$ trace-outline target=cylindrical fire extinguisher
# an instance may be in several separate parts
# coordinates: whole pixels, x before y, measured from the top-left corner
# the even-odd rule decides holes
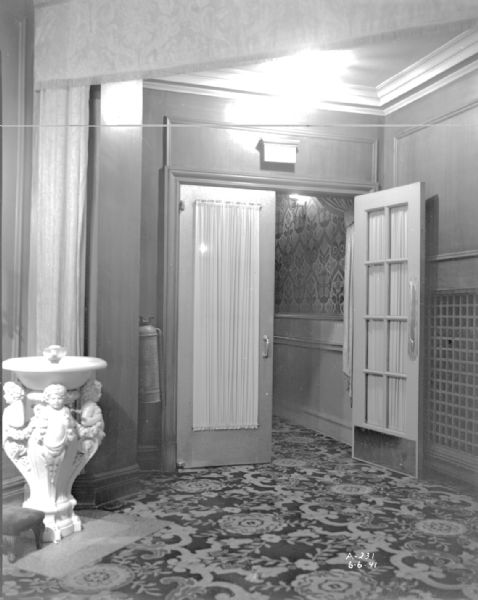
[[[140,403],[153,403],[160,402],[159,347],[160,330],[152,325],[152,318],[146,319],[140,316],[140,322],[139,333],[140,337],[139,344],[139,397]]]
[[[146,319],[140,316],[139,337],[139,399],[138,422],[138,458],[141,468],[159,468],[160,428],[161,416],[160,412],[161,390],[161,383],[160,371],[162,367],[160,363],[162,336],[162,332],[152,324],[152,318]]]

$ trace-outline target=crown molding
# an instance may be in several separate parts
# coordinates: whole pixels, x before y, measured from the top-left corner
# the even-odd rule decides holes
[[[424,97],[477,70],[478,68],[478,60],[477,60],[453,71],[449,74],[434,81],[414,92],[413,91],[407,94],[383,109],[383,114],[386,116]]]
[[[359,86],[348,86],[344,93],[333,95],[311,106],[310,110],[327,110],[384,117],[478,69],[478,28],[473,28],[464,32],[421,59],[375,87]],[[176,75],[156,80],[145,80],[143,87],[156,90],[199,95],[236,100],[253,97],[265,99],[277,97],[255,73],[251,75],[247,84],[234,83],[229,77],[237,77],[245,73],[244,68],[227,69],[227,72],[213,71],[199,73]]]
[[[478,59],[478,29],[472,29],[462,33],[426,56],[378,85],[376,91],[380,106],[384,107],[385,115],[461,77],[468,72],[473,65],[469,61]],[[474,68],[478,67],[475,63]]]
[[[181,76],[181,82],[175,77],[164,79],[154,79],[144,80],[144,88],[153,90],[189,94],[235,100],[254,97],[259,99],[274,98],[273,94],[260,93],[252,90],[219,88],[208,85],[200,85],[192,82],[196,77]],[[356,86],[355,95],[351,93],[339,100],[328,100],[319,102],[315,105],[310,107],[310,110],[317,109],[380,116],[384,116],[384,111],[378,104],[374,88],[369,88]]]
[[[276,97],[280,95],[275,87],[267,82],[267,80],[260,71],[248,71],[244,68],[229,68],[225,70],[208,71],[186,74],[179,74],[163,77],[161,80],[166,82],[191,86],[204,90],[209,89],[243,93],[269,97]],[[348,85],[342,90],[326,96],[324,100],[330,102],[365,105],[371,107],[379,107],[380,103],[375,88],[370,86],[354,85]]]

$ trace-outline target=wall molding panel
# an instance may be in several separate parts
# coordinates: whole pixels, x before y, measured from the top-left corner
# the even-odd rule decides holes
[[[458,260],[464,260],[469,259],[478,258],[478,249],[474,250],[470,250],[453,252],[445,253],[434,255],[427,257],[427,262],[440,262]]]
[[[343,322],[343,315],[314,314],[296,313],[276,313],[274,316],[275,319],[300,319],[314,321],[334,321]]]
[[[24,499],[24,495],[25,479],[20,475],[14,475],[14,476],[3,479],[2,484],[2,500],[4,505],[11,503],[20,504]]]
[[[398,179],[398,165],[400,148],[400,144],[405,138],[410,137],[418,133],[435,125],[444,124],[445,122],[474,109],[478,107],[478,100],[475,100],[454,110],[444,113],[433,119],[427,121],[419,125],[415,125],[411,127],[406,127],[393,137],[393,186],[401,185]]]
[[[345,194],[360,194],[378,189],[378,137],[361,137],[336,134],[333,129],[342,129],[341,125],[328,129],[318,125],[298,126],[291,127],[285,123],[276,126],[236,125],[226,122],[183,118],[173,115],[164,116],[165,140],[165,166],[183,170],[190,168],[191,164],[185,157],[184,149],[187,142],[193,141],[193,137],[185,132],[195,132],[194,138],[201,138],[202,146],[215,147],[234,140],[232,148],[241,146],[234,170],[235,174],[249,177],[258,171],[259,163],[258,141],[264,137],[292,137],[301,141],[297,158],[296,170],[289,173],[288,180],[300,179],[309,181],[315,192],[339,192]],[[317,167],[322,163],[348,164],[347,171],[354,169],[354,177],[334,177],[323,175]],[[201,164],[195,171],[206,171],[219,175],[225,171],[231,172],[231,168],[212,168]],[[311,179],[299,172],[302,163],[307,172],[317,171],[317,178]],[[276,170],[272,176],[277,179],[284,178],[284,174]],[[250,168],[243,168],[249,162]],[[242,165],[240,169],[236,169],[238,164]]]
[[[341,353],[343,350],[343,344],[338,343],[334,343],[318,340],[295,337],[281,336],[275,335],[274,340],[275,344],[304,348],[310,348],[333,352],[337,352]]]

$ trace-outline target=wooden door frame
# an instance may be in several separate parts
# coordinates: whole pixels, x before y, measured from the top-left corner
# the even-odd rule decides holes
[[[163,218],[159,220],[159,243],[163,242],[164,253],[163,262],[158,269],[158,294],[157,313],[160,318],[159,326],[162,328],[164,345],[163,353],[164,359],[163,375],[164,389],[162,394],[161,425],[161,471],[172,472],[176,471],[177,451],[177,384],[178,366],[177,362],[178,342],[178,303],[179,293],[178,280],[179,258],[179,200],[180,186],[184,184],[191,185],[234,187],[239,188],[312,194],[319,192],[340,194],[357,195],[376,190],[369,183],[339,182],[274,177],[254,176],[170,168],[166,166],[160,169],[159,185],[160,191],[159,203],[163,202],[160,212]]]

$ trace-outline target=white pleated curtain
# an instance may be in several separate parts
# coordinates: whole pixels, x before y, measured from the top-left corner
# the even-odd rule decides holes
[[[86,229],[86,192],[89,107],[89,87],[82,86],[65,89],[44,89],[39,92],[37,105],[38,125],[35,143],[35,159],[33,180],[29,288],[29,350],[37,354],[50,344],[60,344],[65,346],[69,354],[83,354],[85,257]]]
[[[257,428],[258,424],[259,330],[259,227],[260,205],[203,200],[195,203],[195,250],[193,360],[193,430],[207,430]]]

